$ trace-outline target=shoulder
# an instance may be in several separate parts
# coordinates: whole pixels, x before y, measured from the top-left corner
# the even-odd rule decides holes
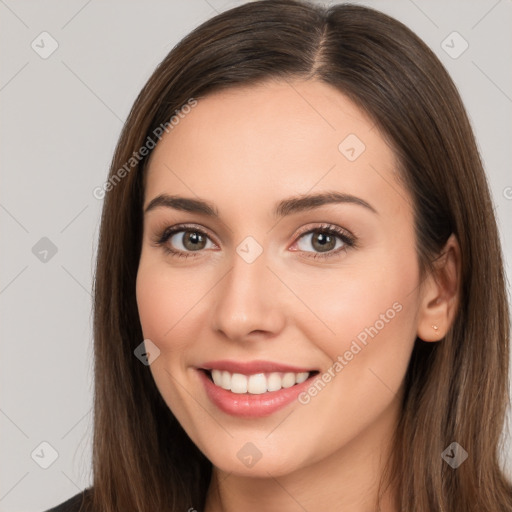
[[[92,489],[90,488],[84,490],[60,504],[44,512],[85,512],[86,510],[85,506],[82,506],[85,497],[90,495]]]

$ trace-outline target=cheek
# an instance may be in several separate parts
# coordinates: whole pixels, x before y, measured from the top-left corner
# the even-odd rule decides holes
[[[165,333],[170,327],[167,322],[167,318],[164,312],[170,307],[172,300],[168,294],[164,293],[165,287],[159,278],[155,267],[151,268],[143,263],[143,258],[141,258],[141,263],[138,270],[136,282],[136,297],[138,312],[143,334],[145,340],[149,339],[152,343],[156,344],[162,353],[165,349],[164,345],[162,341],[165,337]],[[160,362],[157,358],[151,365],[151,370]]]
[[[184,361],[190,344],[190,340],[196,337],[193,331],[194,325],[191,321],[191,308],[197,301],[200,293],[198,289],[195,294],[178,273],[166,271],[166,267],[159,263],[153,263],[150,258],[146,259],[142,256],[137,275],[136,293],[139,316],[142,328],[144,339],[150,339],[160,350],[159,357],[155,359],[149,367],[157,388],[170,409],[178,417],[184,417],[183,406],[185,402],[180,383],[183,378]]]
[[[310,278],[303,280],[300,295],[306,298],[310,310],[301,322],[301,329],[307,334],[307,338],[321,349],[332,362],[342,358],[347,371],[343,371],[359,381],[368,379],[368,372],[362,370],[371,366],[390,379],[394,388],[398,386],[407,366],[415,337],[418,297],[417,291],[419,276],[415,253],[410,249],[406,252],[383,251],[377,258],[374,254],[371,261],[344,268],[337,272],[329,272],[329,279],[317,279],[318,284],[313,291]],[[317,319],[312,318],[311,311],[316,314]],[[391,376],[392,371],[396,373],[396,379]]]
[[[156,267],[151,268],[145,265],[142,261],[137,274],[136,293],[138,310],[144,336],[146,338],[158,340],[163,338],[165,332],[169,329],[171,318],[165,314],[166,311],[173,312],[172,305],[176,300],[172,291],[176,288],[169,288],[163,279],[158,278],[159,273]]]
[[[186,321],[186,314],[195,295],[190,287],[181,281],[179,274],[173,273],[165,272],[161,265],[151,264],[142,258],[137,275],[136,294],[139,315],[144,337],[152,340],[161,350],[166,352],[175,350],[180,341],[175,339],[175,335],[179,330],[178,326],[180,322]]]
[[[159,347],[162,357],[158,359],[150,366],[155,370],[164,364],[174,371],[186,369],[188,356],[196,350],[198,342],[205,337],[204,327],[207,323],[206,316],[209,310],[209,290],[213,288],[218,277],[206,267],[190,269],[173,268],[157,255],[149,254],[145,257],[144,251],[139,265],[136,284],[136,294],[138,310],[144,338],[149,339]]]

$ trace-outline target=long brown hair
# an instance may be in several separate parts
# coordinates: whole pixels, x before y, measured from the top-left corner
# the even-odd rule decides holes
[[[458,239],[462,255],[459,309],[451,329],[440,343],[416,342],[406,375],[402,412],[394,439],[395,447],[382,483],[397,486],[399,510],[410,511],[482,512],[512,511],[512,487],[501,472],[499,460],[500,440],[508,402],[509,320],[500,244],[490,195],[474,136],[457,89],[435,54],[409,29],[393,18],[370,8],[345,4],[328,7],[291,0],[263,0],[242,5],[211,18],[186,36],[162,61],[139,94],[128,117],[112,161],[102,217],[94,291],[94,335],[95,383],[93,458],[93,490],[86,495],[94,510],[105,512],[138,512],[202,510],[213,466],[189,439],[159,394],[149,369],[133,355],[143,338],[136,302],[135,285],[141,247],[144,174],[149,154],[130,160],[191,97],[198,100],[213,91],[270,80],[316,79],[336,87],[373,118],[400,161],[400,175],[413,196],[418,259],[427,272],[452,232]],[[440,453],[455,440],[468,452],[468,459],[455,470],[444,461]]]

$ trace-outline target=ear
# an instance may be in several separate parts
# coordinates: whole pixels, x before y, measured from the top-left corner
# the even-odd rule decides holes
[[[459,242],[453,233],[447,241],[440,255],[434,263],[434,272],[428,274],[423,283],[418,316],[417,335],[422,341],[431,342],[439,341],[444,337],[454,321],[459,302],[461,260]]]

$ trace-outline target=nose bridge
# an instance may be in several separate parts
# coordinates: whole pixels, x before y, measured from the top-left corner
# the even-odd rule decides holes
[[[222,332],[229,338],[241,340],[255,330],[274,334],[283,327],[285,315],[283,304],[280,304],[279,282],[267,266],[271,264],[262,246],[253,237],[247,237],[236,248],[236,252],[233,253],[231,269],[220,284],[217,294],[213,320],[215,329]]]

